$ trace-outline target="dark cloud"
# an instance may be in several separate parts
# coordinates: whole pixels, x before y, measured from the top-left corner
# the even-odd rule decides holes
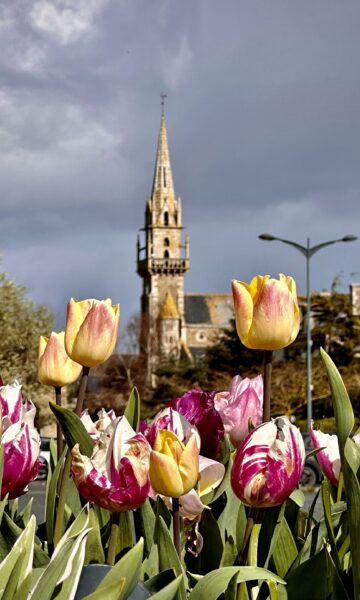
[[[304,291],[305,263],[299,253],[280,244],[260,242],[256,236],[264,231],[305,243],[308,235],[314,243],[359,232],[360,65],[359,4],[354,0],[339,4],[336,0],[285,4],[277,0],[221,3],[205,0],[177,3],[169,0],[121,2],[113,0],[31,0],[15,0],[0,9],[0,209],[0,236],[4,267],[20,282],[27,284],[32,298],[50,304],[62,322],[68,297],[109,296],[122,303],[124,320],[139,307],[140,281],[135,272],[135,247],[137,230],[142,227],[145,202],[150,191],[159,123],[159,93],[164,90],[168,95],[166,114],[176,190],[182,198],[184,222],[191,237],[191,268],[186,281],[187,291],[228,291],[230,278],[250,279],[255,272],[293,273]],[[360,270],[358,244],[339,244],[321,252],[312,261],[313,288],[328,288],[334,276],[343,270],[343,290],[350,283],[350,273]]]

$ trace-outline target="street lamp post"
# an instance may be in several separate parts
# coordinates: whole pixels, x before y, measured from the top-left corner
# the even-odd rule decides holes
[[[312,344],[311,333],[311,300],[310,277],[310,260],[313,255],[324,247],[331,245],[335,243],[356,241],[358,238],[353,235],[346,235],[342,238],[328,241],[311,247],[310,244],[310,238],[307,238],[307,245],[305,246],[289,240],[276,237],[270,234],[262,234],[258,236],[260,240],[269,241],[279,241],[294,247],[302,253],[306,259],[306,292],[307,300],[306,323],[307,342],[306,347],[307,369],[307,420],[308,430],[311,426],[312,414],[312,369],[311,348]]]

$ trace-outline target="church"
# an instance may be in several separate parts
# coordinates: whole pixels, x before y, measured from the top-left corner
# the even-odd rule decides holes
[[[233,303],[231,293],[197,294],[185,293],[185,276],[190,267],[190,243],[189,236],[183,236],[183,212],[180,197],[176,196],[169,150],[164,111],[164,102],[162,97],[162,108],[159,134],[151,193],[145,205],[145,222],[137,241],[137,272],[142,279],[140,334],[140,353],[146,356],[147,372],[150,379],[158,367],[161,361],[176,360],[183,356],[192,360],[203,353],[207,346],[211,345],[223,329],[229,327],[229,322],[233,315]]]

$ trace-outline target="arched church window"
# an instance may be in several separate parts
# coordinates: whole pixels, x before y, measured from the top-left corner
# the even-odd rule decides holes
[[[163,183],[164,187],[167,187],[166,174],[166,169],[167,168],[163,167]]]
[[[165,210],[163,217],[165,227],[166,226],[170,225],[169,224],[169,213],[166,211]]]
[[[169,238],[165,237],[167,238],[164,238],[164,245],[165,247],[169,247],[170,246],[170,242]]]
[[[166,250],[164,252],[164,258],[169,258],[169,252],[170,251]]]

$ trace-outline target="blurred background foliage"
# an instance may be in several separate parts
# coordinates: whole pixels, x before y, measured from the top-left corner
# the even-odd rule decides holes
[[[38,406],[38,426],[44,425],[52,417],[48,408],[49,390],[37,382],[37,367],[39,339],[40,335],[50,335],[55,318],[45,305],[37,305],[27,298],[25,287],[17,284],[9,278],[6,273],[0,271],[0,374],[4,384],[12,383],[16,379],[23,384],[23,393],[25,398],[29,398]]]

